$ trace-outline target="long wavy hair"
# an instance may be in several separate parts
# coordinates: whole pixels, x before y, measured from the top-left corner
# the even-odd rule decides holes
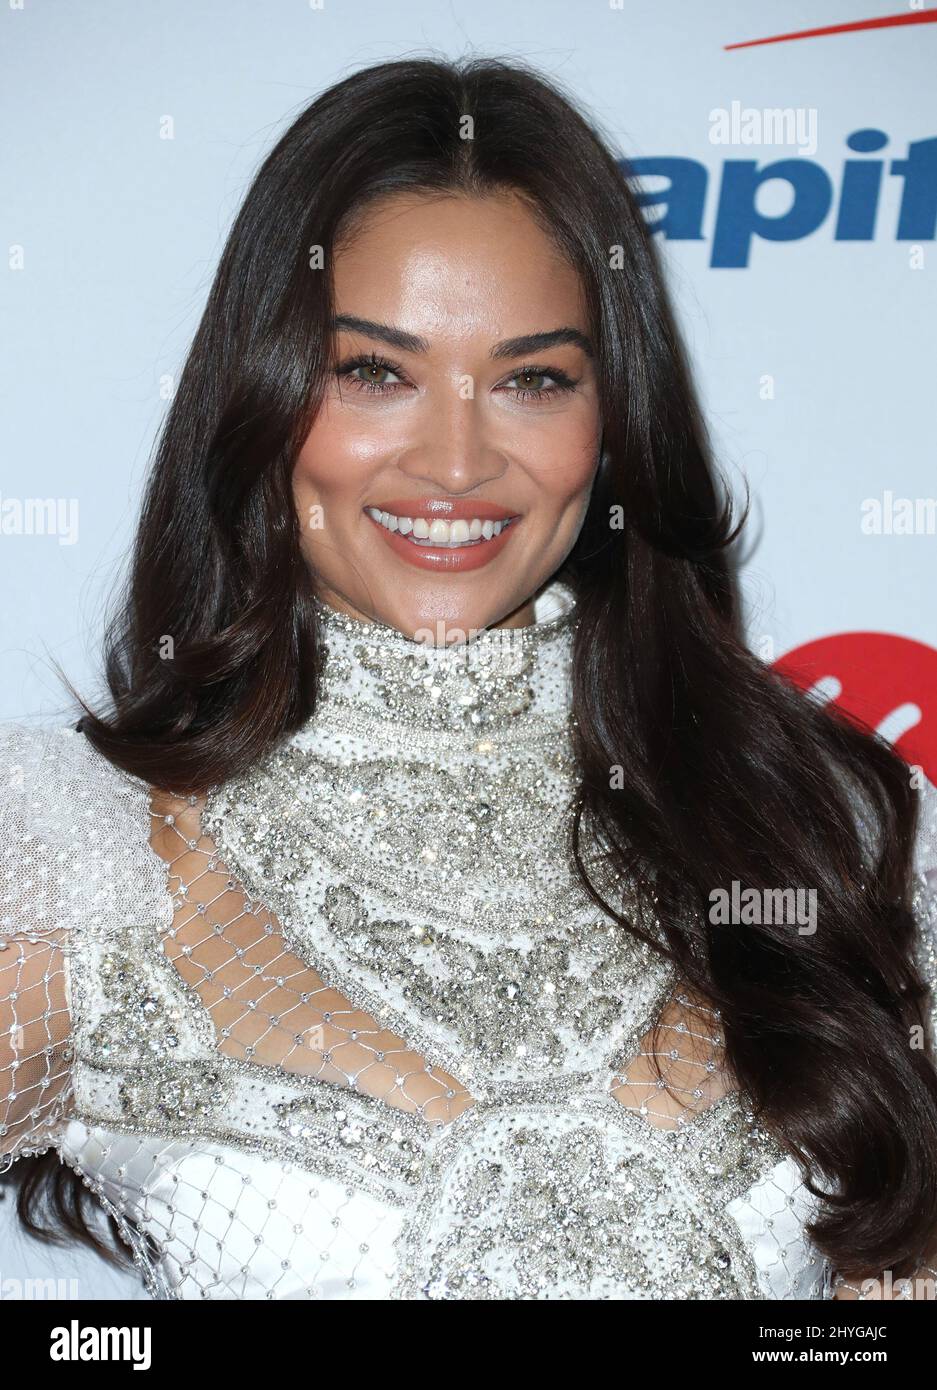
[[[627,931],[644,932],[611,906],[584,866],[583,836],[602,838],[613,868],[653,887],[663,935],[651,943],[679,967],[684,982],[722,1012],[726,1061],[742,1093],[801,1166],[819,1205],[808,1234],[843,1272],[913,1274],[937,1244],[937,1069],[927,1023],[928,989],[916,965],[911,866],[919,803],[904,761],[866,725],[815,702],[750,652],[743,638],[733,550],[742,526],[717,472],[650,233],[623,167],[564,90],[516,62],[476,58],[454,63],[429,59],[387,62],[352,74],[306,106],[263,162],[233,225],[156,448],[126,585],[104,646],[109,710],[96,714],[82,698],[80,730],[111,763],[154,785],[195,792],[242,772],[314,713],[320,662],[313,575],[301,553],[291,474],[334,364],[330,259],[341,235],[373,200],[404,191],[475,196],[508,189],[521,196],[581,276],[597,351],[604,452],[581,533],[561,572],[575,590],[580,615],[573,662],[579,792],[573,829],[578,872],[597,903]],[[48,1198],[58,1226],[116,1261],[124,1251],[104,1247],[85,1219],[83,1183],[53,1152],[14,1164],[19,1214],[31,1232],[55,1241],[63,1233],[39,1224],[39,1207]],[[816,888],[821,929],[808,936],[771,923],[730,930],[709,921],[710,890],[735,881],[758,890],[794,885]],[[927,1048],[911,1048],[913,1026],[923,1027]],[[174,636],[174,659],[161,659],[165,634]],[[609,526],[616,506],[625,525]]]

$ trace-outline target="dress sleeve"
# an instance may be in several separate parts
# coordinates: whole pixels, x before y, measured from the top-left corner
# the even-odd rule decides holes
[[[937,786],[925,778],[914,855],[914,880],[912,908],[919,929],[918,946],[918,961],[923,975],[931,989],[930,1018],[935,1047],[937,1047]]]
[[[16,724],[0,725],[0,1025],[0,1174],[18,1158],[54,1148],[68,1113],[71,1096],[69,983],[63,946],[70,927],[65,841],[68,818],[67,798],[55,795],[55,732]]]

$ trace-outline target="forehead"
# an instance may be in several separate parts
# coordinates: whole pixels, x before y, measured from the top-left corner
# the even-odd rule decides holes
[[[479,197],[427,194],[399,194],[384,198],[365,209],[336,248],[332,270],[336,312],[380,320],[432,337],[487,335],[499,337],[548,329],[562,323],[587,329],[586,311],[580,278],[520,196],[506,191]]]

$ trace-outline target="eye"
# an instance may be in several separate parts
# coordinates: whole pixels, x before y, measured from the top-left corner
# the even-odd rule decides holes
[[[341,381],[348,381],[354,390],[380,394],[390,394],[400,385],[404,384],[400,376],[400,368],[373,353],[366,356],[358,356],[347,360],[336,368],[336,377]],[[388,376],[398,377],[397,381],[387,381]]]
[[[555,397],[574,390],[578,383],[565,372],[558,368],[529,366],[521,369],[508,379],[508,388],[516,400],[537,402]],[[510,386],[513,381],[519,381],[521,386]]]
[[[353,378],[369,388],[381,388],[391,383],[386,379],[394,374],[391,368],[379,364],[365,363],[354,369],[354,372],[365,372],[363,376]]]

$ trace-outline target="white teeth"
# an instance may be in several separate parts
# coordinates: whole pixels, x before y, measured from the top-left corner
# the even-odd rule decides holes
[[[461,546],[495,538],[514,518],[496,521],[473,518],[469,521],[461,518],[450,522],[439,519],[400,517],[370,506],[367,510],[369,515],[386,529],[392,532],[399,531],[401,535],[412,534],[412,539],[418,542],[438,546]]]

